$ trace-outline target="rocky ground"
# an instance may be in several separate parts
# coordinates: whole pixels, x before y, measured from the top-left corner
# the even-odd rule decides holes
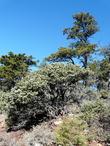
[[[23,134],[26,132],[22,131],[18,131],[14,132],[13,131],[9,133],[7,133],[6,129],[5,120],[5,116],[4,115],[0,115],[0,146],[15,146],[15,144],[19,142],[23,137]],[[22,146],[24,146],[23,144]]]
[[[53,120],[49,122],[45,122],[40,125],[39,125],[35,127],[33,127],[33,129],[29,131],[22,130],[7,132],[6,129],[5,120],[6,116],[1,114],[0,117],[0,146],[38,146],[41,142],[42,144],[40,145],[48,143],[49,145],[53,143],[54,143],[55,139],[54,134],[53,132],[55,127],[62,122],[60,118],[57,120]]]
[[[9,132],[6,131],[5,118],[5,116],[1,114],[0,117],[0,146],[43,146],[44,143],[44,146],[47,142],[50,145],[55,146],[54,142],[55,140],[54,134],[53,132],[55,127],[61,123],[62,121],[62,119],[60,118],[56,120],[53,120],[49,122],[44,122],[44,123],[33,128],[33,130],[29,131],[22,130]],[[91,146],[105,146],[102,144],[98,143],[95,141],[88,145]]]

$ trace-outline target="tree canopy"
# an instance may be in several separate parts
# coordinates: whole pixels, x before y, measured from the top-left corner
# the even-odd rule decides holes
[[[0,81],[2,85],[1,86],[2,89],[3,85],[6,85],[6,88],[9,89],[10,89],[15,85],[16,81],[21,80],[26,74],[29,70],[29,67],[33,65],[36,65],[36,62],[34,61],[32,56],[27,56],[24,54],[14,54],[13,52],[9,52],[8,55],[4,55],[0,57]]]
[[[83,67],[87,68],[88,63],[88,59],[92,53],[94,53],[96,48],[96,44],[91,44],[90,41],[90,37],[95,34],[98,30],[97,22],[96,21],[94,17],[88,13],[81,13],[83,12],[76,14],[73,17],[73,26],[69,28],[64,29],[63,33],[67,35],[67,39],[72,39],[73,41],[70,48],[61,48],[55,53],[50,55],[46,60],[50,62],[57,62],[64,61],[68,62],[68,61],[74,64],[74,58],[80,58],[83,65]]]
[[[50,56],[45,59],[46,61],[53,62],[72,62],[70,63],[75,64],[73,57],[77,56],[76,55],[76,51],[70,48],[66,48],[63,47],[59,48],[59,50],[55,53],[51,54]]]

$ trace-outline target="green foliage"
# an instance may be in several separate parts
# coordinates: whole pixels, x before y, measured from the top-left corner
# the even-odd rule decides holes
[[[24,54],[15,54],[11,52],[9,52],[8,55],[1,56],[0,59],[0,79],[1,89],[10,89],[14,86],[17,81],[22,79],[22,77],[24,77],[29,70],[29,67],[32,65],[36,65],[36,64],[35,60],[34,62],[32,56],[27,56]],[[5,86],[7,87],[4,87]]]
[[[90,54],[90,53],[94,53],[95,51],[96,45],[94,44],[89,44],[85,46],[81,45],[83,46],[79,45],[81,46],[78,46],[77,51],[77,55],[80,56],[85,56],[86,53],[88,57]]]
[[[110,132],[110,109],[109,100],[108,103],[104,100],[97,100],[92,102],[87,102],[82,108],[83,116],[82,114],[82,119],[83,119],[88,123],[89,127],[90,135],[94,135],[94,139],[96,140],[103,141],[108,141],[108,139]]]
[[[110,90],[110,46],[108,46],[108,47],[100,49],[100,53],[103,57],[103,58],[99,63],[99,67],[95,68],[97,69],[97,73],[98,87],[99,90]]]
[[[103,59],[100,63],[100,67],[97,74],[97,77],[99,81],[98,88],[99,90],[104,89],[108,90],[106,89],[110,90],[109,89],[110,84],[109,86],[110,82],[109,84],[110,76],[110,64],[108,60],[109,59]]]
[[[100,63],[100,68],[98,74],[99,85],[98,88],[100,90],[108,90],[109,93],[110,89],[110,58],[107,58],[107,57],[103,59]]]
[[[66,38],[71,39],[77,39],[81,41],[86,42],[89,37],[90,37],[98,31],[97,23],[94,18],[93,16],[92,16],[88,13],[77,13],[79,14],[75,14],[73,17],[74,21],[74,26],[70,28],[66,28],[64,31],[64,33],[68,35],[68,37]]]
[[[73,118],[71,117],[66,118],[68,119],[64,119],[62,124],[60,124],[56,130],[56,134],[57,140],[58,143],[65,146],[70,145],[86,145],[93,140],[104,142],[102,141],[109,142],[110,140],[110,106],[109,101],[96,99],[98,100],[88,101],[86,101],[81,107],[81,112],[77,113]],[[84,143],[81,144],[77,143],[79,141],[78,140]]]
[[[110,77],[110,64],[108,58],[105,58],[100,61],[96,60],[98,61],[94,61],[89,64],[89,68],[93,71],[95,76],[94,75],[95,83],[95,84],[97,88],[99,91],[103,90],[107,90],[105,91],[109,92],[109,88],[110,84],[109,86],[110,82],[109,84],[110,79],[109,75]]]
[[[108,60],[106,59],[105,59],[101,61],[100,66],[100,73],[99,71],[100,74],[99,75],[100,79],[107,81],[108,81],[110,68],[110,64]]]
[[[56,53],[52,54],[48,57],[47,56],[46,61],[53,62],[72,62],[70,63],[75,64],[73,58],[74,57],[76,56],[76,51],[74,49],[68,48],[60,48]]]
[[[10,102],[8,114],[8,122],[7,122],[9,127],[13,126],[18,125],[21,127],[26,126],[30,124],[29,122],[34,122],[35,119],[40,120],[46,116],[55,117],[59,113],[62,108],[70,99],[74,100],[74,98],[71,93],[76,83],[81,80],[91,72],[89,70],[81,69],[81,68],[77,66],[73,66],[72,64],[68,64],[66,65],[58,63],[59,64],[54,64],[48,65],[34,73],[32,73],[28,75],[22,80],[18,83],[16,87],[12,89],[10,96]]]
[[[82,62],[84,67],[87,68],[88,62],[88,58],[90,55],[91,54],[95,52],[96,46],[95,44],[90,44],[89,42],[89,38],[98,31],[97,23],[96,22],[93,16],[92,16],[88,13],[79,13],[73,16],[74,21],[74,25],[70,28],[66,28],[64,31],[64,34],[67,34],[67,38],[69,39],[73,39],[74,41],[74,43],[72,43],[72,49],[70,48],[60,48],[56,53],[52,54],[48,57],[46,59],[47,61],[52,62],[62,62],[60,61],[67,62],[72,62],[70,63],[75,64],[74,59],[72,58],[77,58],[75,57],[81,58],[81,62]]]
[[[63,146],[68,146],[72,145],[77,146],[87,146],[87,136],[85,131],[87,127],[87,126],[81,119],[77,118],[67,118],[63,120],[63,123],[58,126],[56,130],[57,143]]]
[[[86,103],[83,107],[82,110],[84,114],[85,115],[83,115],[85,120],[89,123],[93,120],[95,119],[93,118],[99,118],[96,116],[100,116],[97,114],[100,114],[104,112],[105,108],[104,104],[102,104],[104,103],[99,100],[96,101],[92,102],[90,102]]]
[[[73,39],[74,41],[74,43],[73,44],[76,49],[77,55],[77,56],[81,58],[81,62],[83,63],[83,67],[87,68],[88,62],[88,58],[91,54],[95,52],[96,45],[94,44],[90,44],[89,42],[89,38],[98,31],[97,23],[93,16],[88,13],[78,13],[73,16],[74,23],[72,24],[74,24],[71,28],[67,28],[64,30],[64,34],[67,34],[67,39]]]

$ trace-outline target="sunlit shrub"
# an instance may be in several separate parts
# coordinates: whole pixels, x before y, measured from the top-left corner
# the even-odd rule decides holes
[[[3,113],[7,111],[9,99],[8,98],[10,93],[6,92],[0,91],[0,113]]]
[[[84,121],[78,118],[67,118],[65,119],[64,119],[62,124],[57,127],[56,132],[57,143],[63,146],[68,146],[72,145],[77,146],[87,146],[88,138],[87,140],[86,130],[87,126],[85,122],[84,124]]]

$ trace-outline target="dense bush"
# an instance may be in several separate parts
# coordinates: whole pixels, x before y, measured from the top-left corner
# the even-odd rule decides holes
[[[45,116],[45,118],[50,117],[54,117],[59,114],[61,110],[66,103],[67,102],[71,100],[74,101],[73,90],[77,83],[85,78],[85,76],[87,77],[90,72],[89,70],[81,69],[80,67],[69,64],[66,65],[58,63],[57,64],[53,64],[49,65],[46,66],[34,73],[32,73],[26,76],[23,80],[19,82],[15,88],[13,88],[9,96],[7,97],[10,99],[10,103],[8,113],[7,125],[10,127],[14,126],[18,128],[23,127],[29,127],[30,124],[34,124],[34,122],[38,121],[38,122],[42,120]]]
[[[83,123],[85,122],[78,118],[73,117],[75,118],[68,118],[64,119],[62,124],[57,127],[56,132],[57,143],[64,146],[68,146],[72,145],[77,146],[86,146],[88,141],[87,136],[86,130],[87,126],[86,123]]]
[[[105,101],[107,100],[96,99],[98,100],[84,101],[86,102],[81,105],[81,108],[79,112],[70,116],[72,116],[72,118],[70,117],[65,120],[64,121],[58,128],[56,132],[57,140],[57,142],[63,145],[63,146],[70,145],[86,145],[88,141],[89,142],[90,142],[94,140],[101,142],[110,143],[110,102]],[[80,124],[83,123],[82,126],[85,122],[86,124],[86,125],[85,129],[80,129],[82,128]],[[74,116],[76,117],[74,120]],[[80,134],[83,133],[83,135]]]
[[[104,141],[108,142],[109,141],[110,141],[110,114],[110,102],[106,102],[105,100],[96,100],[94,101],[89,101],[83,106],[82,111],[83,113],[82,118],[88,123],[89,127],[90,134],[94,135],[95,140]]]

